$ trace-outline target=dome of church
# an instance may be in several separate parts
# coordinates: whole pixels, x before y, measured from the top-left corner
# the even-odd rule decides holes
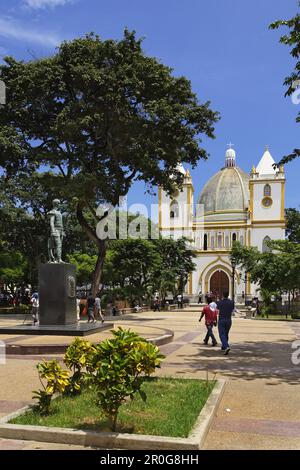
[[[211,178],[209,180],[204,187],[200,195],[198,203],[204,205],[204,214],[218,212],[243,211],[248,207],[249,195],[249,184],[250,176],[238,167],[234,166],[234,167],[229,166],[222,169]]]

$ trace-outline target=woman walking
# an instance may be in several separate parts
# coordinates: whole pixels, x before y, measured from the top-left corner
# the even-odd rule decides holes
[[[203,342],[207,345],[209,340],[209,338],[211,338],[213,347],[217,345],[217,341],[214,335],[213,331],[213,327],[218,325],[217,324],[217,317],[218,315],[217,304],[213,301],[214,299],[210,297],[207,297],[207,303],[208,305],[204,307],[201,315],[199,319],[199,322],[201,322],[202,318],[205,317],[205,323],[207,330],[207,332],[205,338]]]

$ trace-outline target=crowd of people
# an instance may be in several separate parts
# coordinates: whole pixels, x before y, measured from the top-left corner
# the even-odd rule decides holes
[[[31,297],[28,289],[24,291],[20,291],[13,293],[13,294],[7,291],[0,291],[0,306],[3,307],[17,307],[21,305],[30,305],[31,301]]]

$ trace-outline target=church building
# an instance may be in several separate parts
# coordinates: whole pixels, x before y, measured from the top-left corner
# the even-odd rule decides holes
[[[192,240],[192,247],[197,253],[195,261],[197,268],[190,276],[186,288],[186,294],[192,302],[197,300],[200,293],[203,297],[208,292],[212,292],[218,295],[227,290],[239,303],[245,296],[249,298],[259,295],[258,286],[251,282],[249,274],[241,270],[239,266],[232,265],[230,258],[230,252],[232,244],[235,240],[246,246],[254,246],[263,252],[269,249],[266,242],[273,239],[285,239],[284,197],[285,189],[285,176],[283,166],[274,169],[274,161],[267,147],[256,169],[253,165],[250,175],[236,165],[236,151],[231,147],[226,151],[225,166],[207,181],[198,198],[196,206],[194,204],[194,185],[189,171],[180,166],[180,170],[184,175],[184,181],[182,189],[176,191],[170,196],[159,187],[159,228],[162,236],[177,239],[183,236]]]

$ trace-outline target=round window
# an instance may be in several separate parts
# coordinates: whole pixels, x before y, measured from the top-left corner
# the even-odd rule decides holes
[[[263,206],[267,208],[271,206],[273,202],[271,197],[265,197],[262,201]]]

